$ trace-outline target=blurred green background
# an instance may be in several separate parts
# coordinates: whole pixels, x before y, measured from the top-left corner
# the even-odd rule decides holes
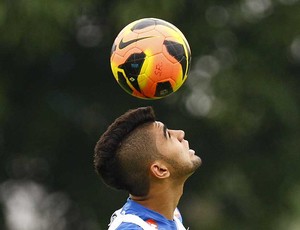
[[[300,229],[300,20],[300,2],[296,0],[247,0],[233,1],[164,0],[142,1],[92,0],[80,1],[54,0],[50,1],[2,0],[0,6],[0,230],[94,230],[106,229],[111,213],[122,206],[127,196],[125,192],[113,191],[103,185],[93,170],[93,148],[100,135],[116,117],[131,108],[148,105],[153,106],[159,119],[173,129],[184,129],[190,144],[202,158],[204,164],[187,182],[185,192],[179,205],[184,218],[184,223],[192,229],[219,230],[295,230]],[[175,24],[185,35],[190,44],[192,52],[192,65],[188,80],[178,92],[162,100],[146,101],[134,98],[124,92],[116,83],[111,73],[109,60],[112,43],[120,30],[131,21],[145,17],[158,17]]]

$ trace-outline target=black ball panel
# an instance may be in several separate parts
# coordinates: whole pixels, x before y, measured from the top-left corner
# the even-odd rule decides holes
[[[127,83],[126,79],[122,72],[118,71],[118,78],[117,80],[122,88],[127,92],[131,94],[133,93],[133,91]]]
[[[164,82],[161,82],[157,83],[156,87],[155,96],[158,97],[163,97],[168,95],[172,93],[173,93],[173,89],[171,83],[168,81]]]
[[[140,92],[141,92],[138,82],[138,78],[140,74],[141,69],[145,60],[146,54],[143,52],[139,53],[134,53],[128,57],[128,58],[124,63],[119,66],[119,68],[124,70],[126,76],[125,76],[131,83],[134,88]]]

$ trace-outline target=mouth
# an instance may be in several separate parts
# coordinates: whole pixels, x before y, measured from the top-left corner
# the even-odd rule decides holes
[[[193,149],[189,149],[190,156],[191,155],[195,155],[195,151]]]

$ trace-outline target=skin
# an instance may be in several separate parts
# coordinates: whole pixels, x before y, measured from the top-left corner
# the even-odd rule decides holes
[[[184,139],[185,133],[181,130],[173,130],[169,129],[161,122],[155,121],[150,128],[155,137],[157,150],[161,154],[161,158],[154,161],[149,167],[150,185],[150,189],[147,195],[142,197],[132,196],[131,194],[131,199],[150,209],[155,211],[161,214],[170,220],[172,220],[174,211],[178,204],[183,192],[184,183],[193,172],[200,166],[202,162],[199,156],[195,155],[195,151],[189,148],[189,142]]]

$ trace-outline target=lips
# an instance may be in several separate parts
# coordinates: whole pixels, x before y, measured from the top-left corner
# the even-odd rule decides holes
[[[195,155],[195,151],[193,149],[189,149],[189,153],[192,155]]]
[[[195,155],[195,151],[194,150],[189,148],[189,142],[187,140],[183,140],[186,142],[186,146],[188,150],[188,151],[191,155]]]

